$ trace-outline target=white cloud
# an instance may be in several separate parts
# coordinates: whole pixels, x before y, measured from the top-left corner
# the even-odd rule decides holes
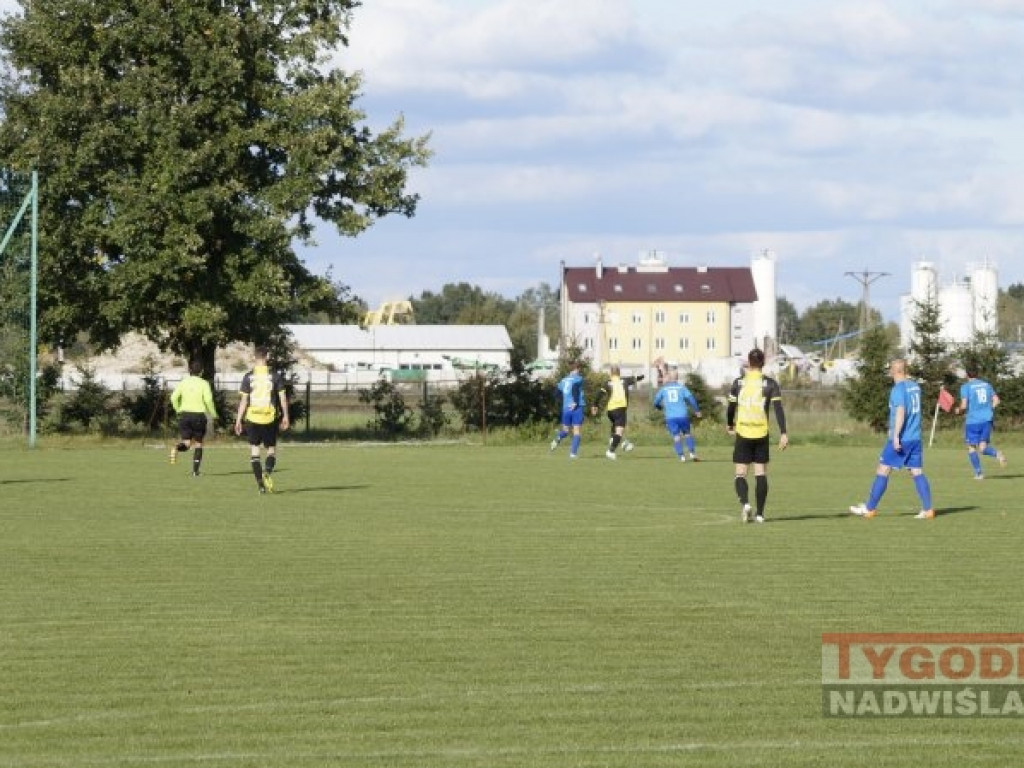
[[[372,0],[355,9],[350,47],[336,57],[341,67],[365,71],[364,102],[373,123],[405,112],[409,133],[433,132],[434,160],[410,180],[423,199],[415,219],[387,218],[359,239],[341,239],[322,228],[322,248],[304,251],[313,266],[335,263],[335,276],[372,301],[437,289],[446,281],[465,281],[513,294],[540,281],[557,282],[559,261],[584,264],[598,250],[611,262],[634,259],[639,250],[664,249],[676,263],[738,264],[765,247],[776,250],[783,293],[803,307],[821,298],[858,298],[858,287],[842,272],[867,268],[892,272],[872,293],[894,315],[898,295],[906,290],[911,262],[926,257],[950,266],[988,255],[999,263],[1004,282],[1024,281],[1024,143],[1024,46],[1020,46],[1024,0],[834,0],[720,0],[693,14],[693,5],[672,0]]]

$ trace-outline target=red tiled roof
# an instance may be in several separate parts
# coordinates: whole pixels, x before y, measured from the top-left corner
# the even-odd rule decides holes
[[[594,267],[565,267],[564,278],[569,300],[574,303],[592,303],[601,301],[636,302],[711,302],[748,303],[758,300],[750,268],[723,268],[669,267],[667,271],[647,272],[630,267],[623,273],[616,267],[605,267],[600,281]]]

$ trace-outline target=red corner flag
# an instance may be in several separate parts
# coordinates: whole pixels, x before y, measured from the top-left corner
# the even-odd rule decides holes
[[[938,405],[944,412],[950,412],[953,407],[955,400],[953,395],[946,389],[942,387],[939,392],[938,399]]]

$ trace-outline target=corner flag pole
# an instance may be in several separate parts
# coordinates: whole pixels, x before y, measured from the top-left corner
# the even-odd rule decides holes
[[[929,448],[932,447],[934,440],[936,429],[937,419],[940,407],[939,403],[937,400],[935,407],[933,415],[933,422],[931,428],[929,443]]]

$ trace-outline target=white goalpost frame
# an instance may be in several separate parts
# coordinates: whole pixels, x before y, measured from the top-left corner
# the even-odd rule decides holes
[[[28,444],[30,448],[35,447],[37,428],[36,420],[37,378],[37,305],[38,240],[38,172],[33,170],[31,176],[31,189],[26,195],[17,213],[9,225],[0,245],[0,256],[4,253],[10,240],[25,214],[30,210],[30,289],[29,312],[29,363]]]

